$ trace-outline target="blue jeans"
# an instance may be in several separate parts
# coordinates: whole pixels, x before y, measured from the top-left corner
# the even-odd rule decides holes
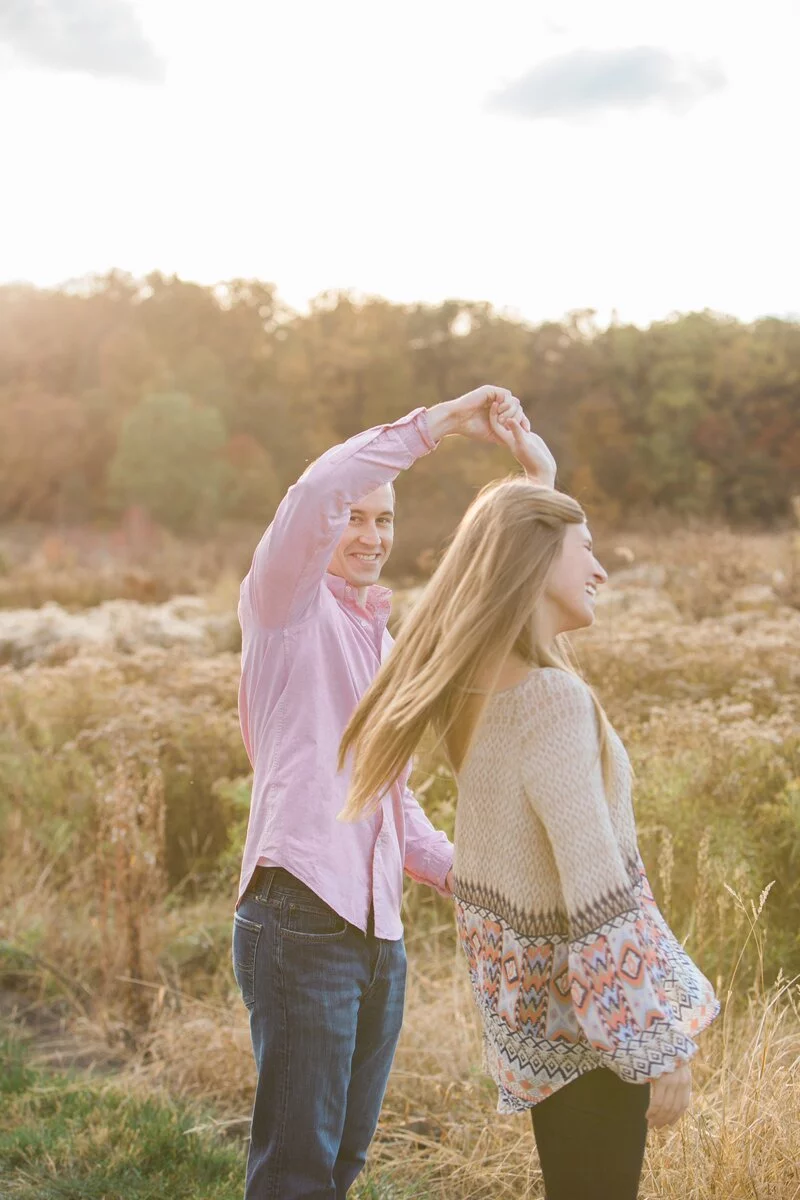
[[[251,1040],[258,1073],[246,1174],[245,1200],[342,1200],[364,1165],[367,1149],[375,1131],[402,1020],[406,970],[404,943],[375,938],[371,925],[367,935],[345,921],[294,876],[278,868],[259,870],[233,918],[232,954],[234,975],[250,1015]]]

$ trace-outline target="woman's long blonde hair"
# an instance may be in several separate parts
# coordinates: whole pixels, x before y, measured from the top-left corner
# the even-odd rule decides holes
[[[455,772],[463,766],[483,709],[507,657],[511,651],[533,667],[556,667],[577,674],[566,640],[559,636],[554,646],[544,646],[536,637],[534,616],[550,567],[560,551],[567,525],[584,522],[585,514],[575,499],[517,475],[485,486],[465,514],[448,549],[420,599],[403,624],[394,647],[356,709],[344,733],[338,758],[341,770],[351,749],[354,759],[347,801],[340,818],[352,821],[376,809],[386,791],[401,774],[430,726],[444,744]],[[593,694],[598,720],[602,769],[607,788],[612,770],[607,718]]]

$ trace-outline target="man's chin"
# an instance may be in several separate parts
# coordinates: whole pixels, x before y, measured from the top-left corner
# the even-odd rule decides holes
[[[351,567],[348,577],[348,581],[353,586],[360,587],[372,585],[378,582],[383,564],[381,562],[374,565],[353,568]]]

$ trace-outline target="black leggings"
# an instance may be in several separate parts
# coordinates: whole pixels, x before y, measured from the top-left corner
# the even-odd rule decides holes
[[[623,1082],[611,1069],[595,1068],[562,1087],[531,1109],[535,1137],[544,1179],[546,1200],[636,1200],[644,1155],[647,1127],[645,1115],[649,1102],[650,1086]]]

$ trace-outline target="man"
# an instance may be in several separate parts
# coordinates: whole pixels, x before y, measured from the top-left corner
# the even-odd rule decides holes
[[[255,773],[233,933],[233,968],[250,1016],[251,1038],[258,1071],[244,1200],[341,1200],[362,1168],[376,1125],[401,1024],[406,968],[400,912],[404,874],[450,895],[452,845],[434,829],[402,779],[384,798],[373,818],[350,825],[336,820],[347,795],[347,775],[336,771],[341,733],[392,644],[386,629],[391,593],[376,584],[393,545],[394,477],[450,434],[497,444],[498,423],[529,423],[508,390],[485,386],[449,402],[414,411],[395,423],[371,429],[324,453],[288,491],[257,548],[241,589],[239,611],[243,640],[239,710],[244,741]]]

